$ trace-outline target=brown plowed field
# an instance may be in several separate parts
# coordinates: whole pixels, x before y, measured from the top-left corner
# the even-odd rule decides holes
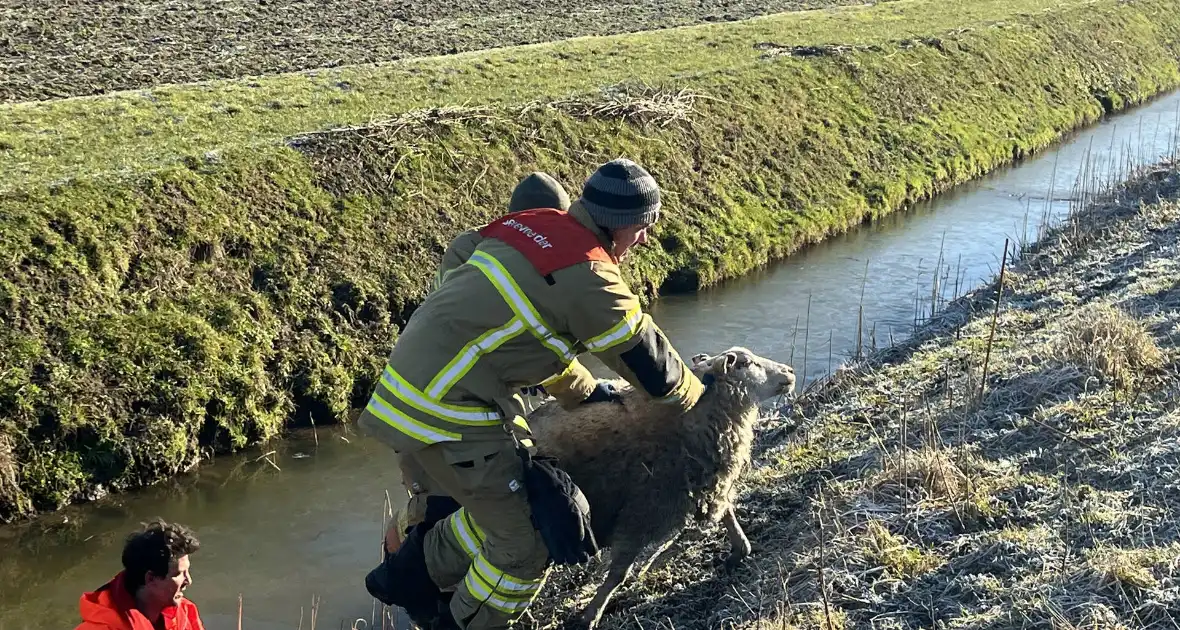
[[[0,8],[0,103],[60,98],[171,83],[302,70],[555,40],[578,36],[639,31],[705,22],[735,20],[763,14],[843,5],[864,4],[864,0],[392,0],[7,0]]]

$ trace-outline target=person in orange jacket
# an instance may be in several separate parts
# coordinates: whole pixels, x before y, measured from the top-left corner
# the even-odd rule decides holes
[[[74,630],[204,630],[195,604],[182,594],[192,582],[189,555],[197,551],[200,543],[190,530],[182,525],[156,520],[128,536],[122,554],[123,569],[104,585],[80,597],[80,610],[82,621]]]

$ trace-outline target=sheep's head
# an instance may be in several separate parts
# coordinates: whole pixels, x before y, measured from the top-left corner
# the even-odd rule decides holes
[[[755,401],[761,402],[779,395],[793,393],[795,385],[795,375],[792,367],[757,355],[744,347],[733,347],[714,357],[703,353],[694,355],[691,360],[692,369],[699,377],[710,371],[715,379],[743,384]]]

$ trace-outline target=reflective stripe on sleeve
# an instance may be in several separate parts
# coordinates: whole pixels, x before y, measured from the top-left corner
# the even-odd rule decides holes
[[[637,305],[628,312],[624,318],[609,330],[585,342],[585,346],[592,352],[601,352],[626,342],[634,336],[638,330],[643,317],[642,309]]]

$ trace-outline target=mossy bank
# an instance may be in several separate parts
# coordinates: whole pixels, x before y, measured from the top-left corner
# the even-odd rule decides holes
[[[383,66],[167,88],[144,92],[0,108],[0,167],[5,173],[0,213],[0,412],[0,515],[5,519],[176,474],[208,455],[275,436],[292,423],[338,421],[367,398],[399,325],[410,315],[449,237],[502,211],[514,182],[531,169],[547,170],[575,191],[598,163],[625,154],[648,167],[664,187],[666,214],[653,243],[626,271],[644,297],[710,285],[1045,146],[1063,133],[1180,83],[1180,20],[1168,2],[984,1],[965,6],[939,1],[905,0],[880,6],[542,45]],[[309,133],[332,123],[354,125],[347,130]]]

